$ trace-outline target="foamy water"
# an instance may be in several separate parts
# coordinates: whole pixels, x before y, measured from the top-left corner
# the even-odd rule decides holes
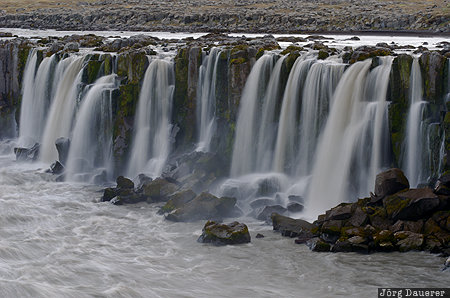
[[[319,253],[311,252],[306,246],[293,244],[293,239],[282,237],[261,222],[246,218],[239,219],[249,225],[252,242],[246,245],[218,247],[197,243],[197,239],[205,222],[183,223],[173,223],[156,214],[158,207],[144,203],[136,205],[116,206],[106,203],[98,203],[101,193],[101,187],[90,185],[54,182],[54,177],[45,173],[36,165],[16,163],[10,155],[0,159],[0,297],[336,297],[375,297],[377,287],[439,287],[448,286],[449,272],[441,270],[444,259],[427,253],[380,253],[371,255]],[[257,233],[265,234],[265,238],[255,239]]]

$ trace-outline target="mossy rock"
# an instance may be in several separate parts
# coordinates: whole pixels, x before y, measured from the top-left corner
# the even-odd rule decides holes
[[[229,224],[221,224],[214,221],[208,221],[205,225],[203,229],[202,235],[198,238],[198,242],[205,243],[211,243],[217,245],[221,245],[242,244],[251,242],[251,237],[248,228],[245,224],[237,222],[233,222]]]
[[[392,218],[401,210],[408,206],[411,200],[407,198],[404,198],[400,197],[396,194],[386,198],[383,200],[383,204],[385,208],[387,217]]]
[[[285,55],[294,53],[298,55],[299,55],[299,52],[304,50],[304,48],[299,46],[289,45],[286,49],[281,52],[281,55]]]
[[[393,243],[395,240],[394,234],[391,231],[387,230],[382,230],[378,232],[373,236],[373,239],[376,245],[379,245],[385,243]]]

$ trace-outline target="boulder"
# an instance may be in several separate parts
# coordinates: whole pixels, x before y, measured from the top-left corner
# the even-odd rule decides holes
[[[59,175],[59,174],[63,173],[64,169],[64,166],[58,161],[54,161],[50,166],[49,172],[53,174],[55,174]]]
[[[170,196],[169,199],[165,205],[161,207],[161,209],[157,212],[160,214],[168,213],[171,212],[176,209],[181,207],[192,200],[197,196],[196,193],[189,189],[190,190],[183,190],[176,193]]]
[[[271,218],[273,225],[273,230],[280,231],[283,236],[296,237],[300,235],[301,233],[306,231],[309,232],[316,226],[304,220],[300,219],[295,219],[284,216],[277,213],[271,214]],[[312,237],[312,233],[311,235],[310,239]]]
[[[104,191],[103,195],[101,199],[102,202],[110,201],[117,196],[117,190],[114,188],[106,188]]]
[[[329,252],[331,248],[331,245],[328,243],[317,237],[316,237],[307,241],[306,244],[312,251],[319,252]]]
[[[270,223],[271,221],[271,215],[274,213],[280,213],[282,214],[286,212],[288,210],[287,209],[279,205],[275,205],[271,206],[268,206],[264,207],[261,211],[257,213],[256,219]]]
[[[249,233],[248,228],[245,224],[237,222],[233,222],[229,224],[222,224],[212,221],[208,221],[205,225],[203,229],[202,235],[198,238],[198,242],[205,243],[211,243],[217,245],[223,245],[250,243],[251,237]]]
[[[19,161],[35,161],[38,159],[40,146],[37,142],[30,148],[26,148],[18,147],[14,148],[14,152],[16,156],[16,160]]]
[[[377,199],[382,199],[386,196],[393,194],[405,189],[409,189],[409,183],[403,172],[399,168],[395,168],[387,170],[381,173],[376,176],[375,187],[375,195]]]
[[[414,250],[421,250],[422,246],[424,243],[424,235],[407,231],[402,231],[394,233],[394,236],[397,242],[398,249],[402,252],[404,252]]]
[[[352,214],[353,204],[347,203],[343,203],[333,208],[329,211],[327,211],[326,215],[327,215],[326,219],[333,220],[343,220],[348,219],[352,217]]]
[[[395,194],[384,199],[383,204],[386,210],[387,216],[395,221],[400,220],[417,220],[425,217],[429,215],[439,207],[440,203],[439,197],[429,188],[423,188],[419,189],[413,189]]]
[[[236,198],[232,198],[226,197],[219,198],[213,195],[204,192],[199,195],[195,198],[182,206],[178,208],[166,216],[166,219],[171,221],[182,222],[199,220],[204,219],[221,219],[230,215],[233,214],[236,202]]]
[[[273,199],[269,198],[260,198],[253,201],[249,204],[251,208],[256,209],[271,205],[273,205],[277,202]]]
[[[292,202],[287,205],[287,210],[290,212],[294,213],[303,211],[304,207],[303,205],[296,202]]]
[[[66,163],[70,147],[70,140],[69,138],[61,137],[55,141],[55,145],[58,153],[59,162],[64,165]]]
[[[135,184],[137,192],[142,192],[143,190],[142,188],[144,184],[151,182],[153,179],[150,177],[144,174],[139,174],[135,180],[136,180],[136,182]]]
[[[145,183],[142,187],[142,191],[143,195],[149,198],[154,201],[167,201],[169,196],[173,194],[179,190],[180,186],[174,183],[170,182],[164,178],[156,178],[155,180]]]
[[[122,176],[118,176],[116,180],[117,186],[117,188],[122,189],[134,189],[134,182],[129,179]]]

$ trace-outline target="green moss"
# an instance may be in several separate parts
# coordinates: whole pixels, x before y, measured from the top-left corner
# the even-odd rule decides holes
[[[326,51],[321,49],[318,54],[318,58],[319,60],[323,60],[329,57],[329,53]]]
[[[297,53],[304,50],[304,48],[299,46],[297,46],[291,45],[286,48],[286,49],[281,52],[281,55],[291,54],[293,53]]]
[[[248,49],[250,47],[246,44],[240,44],[235,46],[231,49],[231,53],[232,55],[240,51],[245,51],[245,53]]]
[[[389,218],[391,218],[399,211],[403,209],[409,204],[410,200],[406,198],[402,198],[396,195],[392,195],[384,199],[383,203],[385,207],[386,213]]]
[[[103,63],[97,60],[90,60],[86,65],[83,75],[83,81],[88,84],[92,84],[96,79],[98,77],[100,68],[102,64]]]
[[[247,60],[249,59],[247,59],[243,57],[238,57],[240,58],[235,58],[230,60],[230,65],[236,64],[235,65],[239,64],[243,64],[249,61]]]

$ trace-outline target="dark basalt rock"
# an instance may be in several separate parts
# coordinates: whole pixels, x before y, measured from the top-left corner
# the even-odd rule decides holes
[[[18,147],[14,148],[14,152],[16,156],[16,160],[19,161],[35,161],[38,159],[39,155],[40,144],[37,143],[30,148],[24,148]]]
[[[158,212],[158,214],[162,214],[171,212],[176,209],[181,207],[195,198],[197,195],[196,193],[189,189],[190,190],[186,190],[180,191],[170,196],[166,204],[163,206],[161,208]]]
[[[274,212],[275,213],[279,213],[283,214],[286,213],[287,209],[279,205],[274,205],[272,206],[267,206],[265,207],[257,214],[256,219],[264,221],[268,223],[272,222],[271,217]]]
[[[439,195],[430,188],[409,189],[407,181],[399,169],[392,169],[377,175],[377,186],[375,190],[378,196],[374,195],[370,198],[359,199],[356,203],[343,203],[327,211],[314,222],[313,226],[299,233],[296,227],[292,228],[296,221],[276,214],[272,216],[274,228],[283,231],[283,235],[287,236],[298,235],[297,243],[306,243],[315,251],[349,252],[368,253],[378,251],[382,252],[397,251],[424,250],[434,253],[440,253],[446,255],[450,250],[450,196]],[[441,177],[440,185],[445,186],[447,177]],[[285,221],[280,225],[281,219]],[[313,236],[317,238],[309,240]]]
[[[116,180],[117,186],[117,188],[122,189],[134,189],[134,182],[129,179],[122,176],[118,176]]]
[[[304,207],[304,206],[300,204],[295,202],[292,202],[287,205],[287,210],[290,212],[294,213],[303,211]]]
[[[376,176],[375,187],[375,195],[376,199],[383,199],[385,196],[390,195],[405,189],[409,189],[409,183],[403,172],[397,168],[393,168],[381,173]]]
[[[303,232],[304,237],[306,232],[310,233],[315,226],[308,222],[301,219],[295,219],[284,216],[277,213],[272,213],[271,217],[273,225],[273,230],[278,231],[284,236],[293,237],[297,237]],[[311,238],[313,236],[311,232],[310,237]]]
[[[58,161],[54,161],[50,166],[49,172],[53,174],[59,174],[63,173],[64,169],[64,166]]]
[[[170,195],[174,194],[176,192],[180,189],[179,185],[172,182],[173,180],[169,181],[168,179],[162,178],[157,178],[149,182],[143,184],[141,188],[142,190],[142,194],[150,199],[155,202],[163,201],[167,201]]]
[[[178,208],[174,211],[166,216],[166,219],[171,221],[182,222],[199,220],[204,219],[221,219],[229,216],[234,213],[234,209],[236,202],[235,198],[222,197],[222,199],[208,193],[202,193],[192,200]]]
[[[237,222],[233,222],[229,224],[222,224],[212,221],[208,221],[204,226],[202,235],[198,238],[198,242],[205,243],[211,243],[217,245],[221,245],[242,244],[251,242],[251,237],[249,233],[248,228],[245,224]]]
[[[70,147],[70,139],[64,137],[60,137],[55,141],[55,145],[58,153],[59,162],[64,165],[66,165],[65,164],[67,160],[68,154]]]

